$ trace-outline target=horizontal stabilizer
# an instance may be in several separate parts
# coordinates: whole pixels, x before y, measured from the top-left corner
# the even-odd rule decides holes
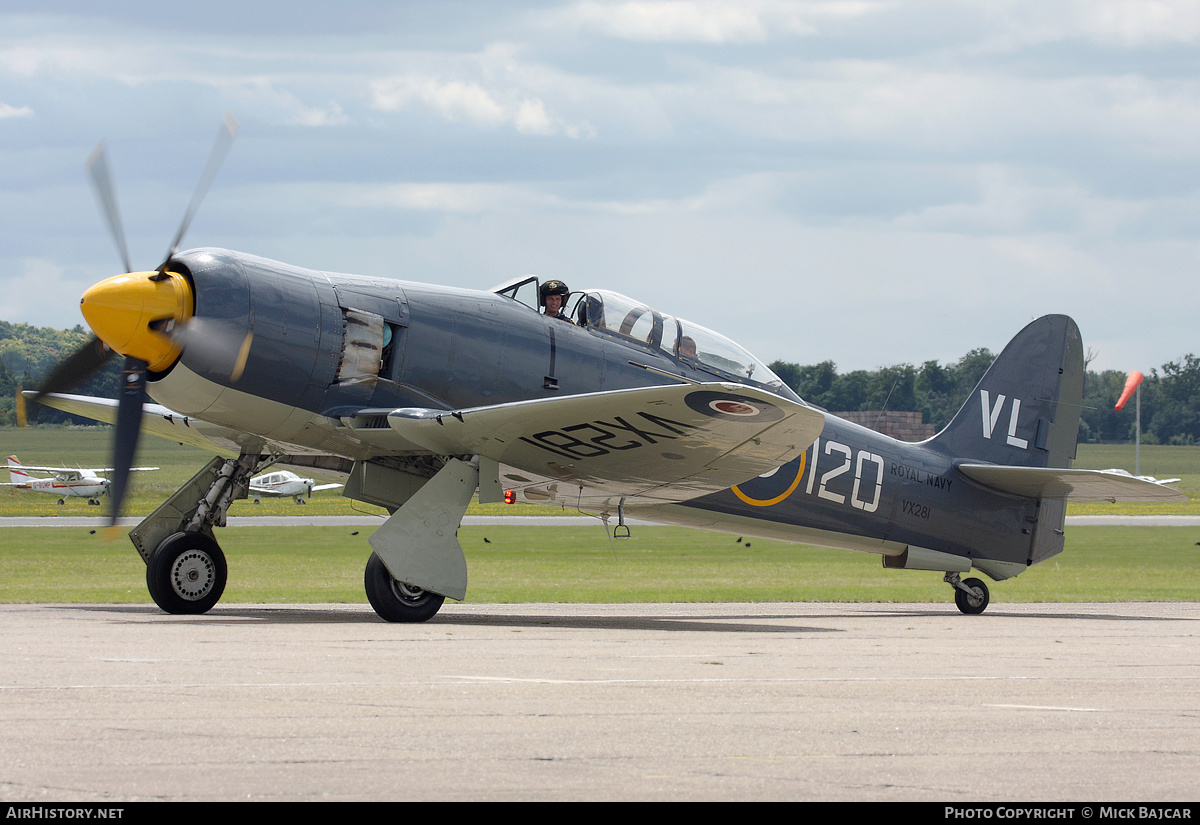
[[[824,429],[824,416],[820,411],[756,388],[735,384],[714,383],[644,387],[451,411],[406,408],[392,411],[386,420],[393,431],[407,441],[442,455],[481,455],[507,466],[572,485],[584,497],[597,494],[657,501],[681,501],[722,490],[778,467],[799,456]]]
[[[988,465],[963,463],[956,468],[974,481],[1004,492],[1034,498],[1058,499],[1085,502],[1150,501],[1187,501],[1188,496],[1163,484],[1145,480],[1120,471]]]

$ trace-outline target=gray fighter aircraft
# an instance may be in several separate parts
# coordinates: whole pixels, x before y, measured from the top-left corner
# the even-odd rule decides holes
[[[1170,488],[1117,473],[1068,469],[1075,452],[1084,375],[1080,330],[1068,316],[1050,315],[1032,322],[1005,348],[947,428],[923,444],[903,443],[843,420],[804,402],[754,356],[716,332],[601,288],[568,294],[566,321],[541,312],[543,284],[533,276],[481,291],[310,270],[223,249],[178,250],[181,239],[235,132],[231,119],[224,128],[167,258],[155,271],[131,272],[103,151],[88,163],[127,271],[85,291],[80,308],[97,337],[57,369],[34,398],[50,406],[116,424],[111,514],[115,523],[140,430],[213,449],[219,455],[129,534],[147,566],[147,586],[157,605],[169,613],[203,613],[218,602],[227,579],[226,561],[214,535],[232,501],[246,496],[251,477],[277,462],[347,473],[345,496],[385,507],[391,514],[371,537],[364,587],[374,610],[388,621],[424,621],[467,591],[467,567],[455,533],[473,496],[490,503],[509,495],[598,515],[625,530],[628,517],[880,554],[884,567],[942,572],[964,613],[982,613],[989,601],[988,587],[968,570],[1002,581],[1062,551],[1066,499],[1098,500],[1186,498]],[[115,353],[125,358],[124,387],[118,401],[68,395],[65,391]]]

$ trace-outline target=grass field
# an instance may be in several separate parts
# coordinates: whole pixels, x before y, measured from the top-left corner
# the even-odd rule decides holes
[[[672,527],[633,527],[633,538],[610,541],[597,521],[596,526],[465,526],[458,533],[466,554],[470,578],[467,601],[479,603],[566,602],[715,602],[740,601],[951,602],[951,592],[938,573],[884,570],[874,555],[754,539],[748,547],[731,535]],[[992,585],[993,603],[1016,602],[1200,601],[1200,529],[1174,527],[1078,527],[1069,529],[1066,551],[1009,581]],[[369,527],[229,527],[220,532],[229,567],[229,583],[222,602],[365,602],[361,574],[370,549],[365,540]],[[6,528],[0,560],[0,603],[113,602],[151,603],[144,584],[145,567],[124,537],[109,542],[85,528]]]
[[[598,520],[595,525],[463,527],[459,532],[470,570],[468,602],[681,602],[752,601],[952,602],[950,591],[937,573],[884,570],[874,555],[754,539],[748,546],[731,535],[670,527],[635,527],[631,540],[610,540]],[[1200,601],[1200,530],[1175,527],[1072,527],[1067,530],[1067,551],[1015,578],[992,586],[993,602]],[[364,602],[362,578],[371,527],[227,528],[219,535],[231,568],[224,602]],[[144,565],[123,535],[112,542],[86,528],[4,528],[0,542],[0,602],[150,602],[144,583]],[[5,455],[14,454],[30,463],[97,466],[107,464],[108,432],[103,429],[0,429]],[[206,452],[145,438],[136,463],[162,467],[158,472],[137,474],[128,514],[146,514],[209,459]],[[1142,474],[1181,478],[1191,501],[1151,510],[1134,505],[1074,506],[1070,512],[1107,513],[1153,512],[1200,513],[1200,447],[1142,447]],[[317,494],[302,510],[289,499],[234,503],[230,515],[343,515],[369,513],[384,516],[384,510],[351,501],[335,493]],[[0,494],[0,516],[101,515],[102,510],[75,499],[60,507],[52,496],[10,491]],[[1076,467],[1133,469],[1133,447],[1082,447]],[[558,508],[473,506],[471,512],[572,514]]]

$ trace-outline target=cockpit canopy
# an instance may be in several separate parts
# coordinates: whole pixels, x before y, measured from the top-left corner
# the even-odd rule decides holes
[[[659,352],[716,377],[754,384],[788,396],[793,394],[771,370],[753,355],[727,337],[694,323],[661,313],[642,303],[616,292],[605,290],[587,290],[571,293],[565,311],[576,325]],[[537,277],[530,277],[496,287],[494,291],[538,310]]]

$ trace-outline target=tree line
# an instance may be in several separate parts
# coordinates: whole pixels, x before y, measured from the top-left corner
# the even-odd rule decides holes
[[[16,424],[16,397],[19,389],[36,389],[57,364],[89,340],[92,335],[77,324],[71,331],[0,321],[0,425]],[[115,357],[70,392],[78,394],[114,398],[118,396],[123,358]],[[29,423],[96,423],[90,419],[79,418],[36,403],[25,405]]]
[[[996,357],[987,348],[978,348],[949,365],[930,360],[918,366],[906,364],[840,373],[831,359],[811,366],[775,360],[769,367],[803,398],[830,411],[892,410],[921,412],[924,421],[940,429],[948,423]],[[1143,444],[1200,444],[1200,358],[1190,354],[1146,373],[1141,395]],[[15,399],[19,387],[36,388],[54,366],[88,340],[91,334],[79,326],[66,331],[0,321],[0,425],[16,424]],[[1087,370],[1079,441],[1095,443],[1127,443],[1134,439],[1135,417],[1133,400],[1120,413],[1113,408],[1124,387],[1127,374],[1112,370],[1098,372]],[[72,391],[79,394],[117,398],[122,360],[118,356]],[[37,404],[28,404],[27,417],[31,423],[90,423]]]
[[[833,360],[805,366],[781,361],[772,362],[769,367],[805,400],[831,411],[913,411],[922,413],[923,421],[940,430],[950,421],[996,357],[987,348],[971,350],[958,361],[944,365],[932,360],[917,366],[902,364],[871,371],[860,370],[839,374]],[[1142,444],[1200,444],[1200,358],[1190,354],[1146,372],[1141,388]],[[1116,370],[1086,371],[1079,440],[1085,443],[1128,443],[1134,441],[1136,424],[1135,401],[1130,400],[1121,412],[1114,409],[1127,381],[1127,374]]]

